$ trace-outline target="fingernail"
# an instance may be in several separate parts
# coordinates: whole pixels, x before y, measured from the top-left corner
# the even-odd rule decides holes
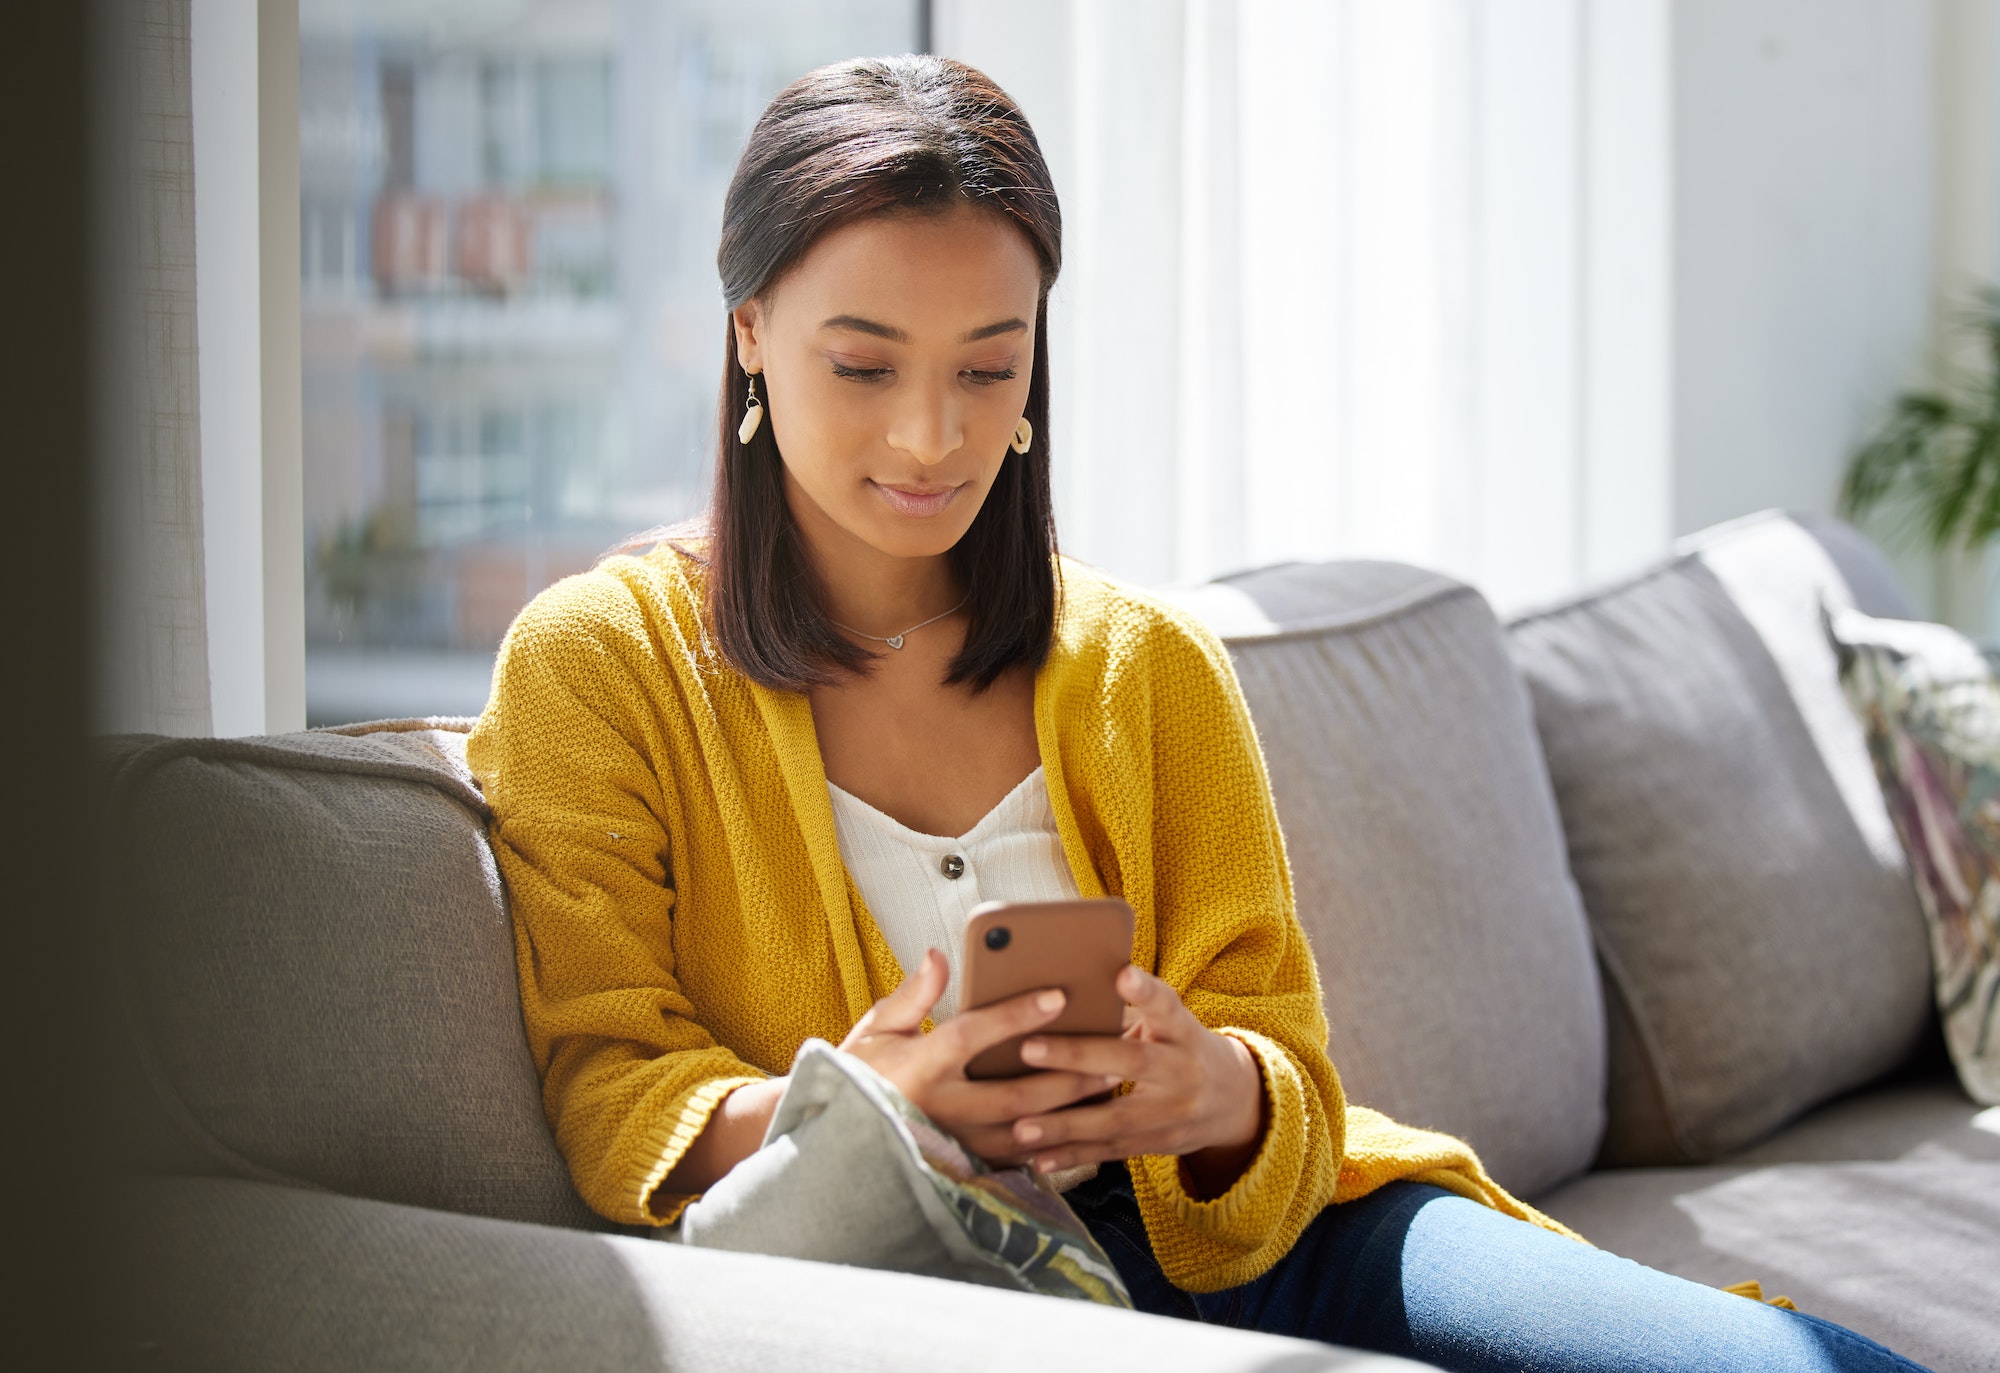
[[[1058,1160],[1053,1156],[1045,1156],[1034,1159],[1034,1166],[1037,1172],[1045,1173],[1055,1171],[1058,1165]]]
[[[1021,1049],[1022,1058],[1030,1062],[1040,1062],[1047,1056],[1047,1046],[1045,1042],[1038,1039],[1031,1039],[1023,1042]]]
[[[1121,1085],[1123,1080],[1116,1075],[1105,1075],[1102,1079],[1103,1086],[1108,1089],[1114,1089]]]
[[[1055,1012],[1061,1010],[1066,1001],[1065,994],[1059,989],[1050,989],[1039,994],[1035,1003],[1037,1009],[1044,1012]]]
[[[1032,1144],[1042,1139],[1045,1132],[1037,1125],[1025,1122],[1017,1125],[1016,1134],[1018,1141],[1024,1144]]]

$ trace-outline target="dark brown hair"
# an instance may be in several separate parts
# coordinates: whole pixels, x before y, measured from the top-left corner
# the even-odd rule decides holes
[[[929,55],[840,62],[809,73],[780,92],[756,123],[727,192],[718,258],[725,308],[732,310],[766,292],[824,233],[869,216],[893,212],[939,212],[963,203],[999,214],[1022,229],[1039,259],[1041,279],[1026,416],[1035,434],[1028,454],[1008,454],[972,525],[948,555],[967,593],[967,636],[945,679],[982,690],[1013,665],[1040,666],[1053,638],[1057,594],[1049,458],[1048,292],[1060,268],[1060,212],[1048,169],[1030,126],[1016,104],[987,77],[965,64]],[[707,609],[711,635],[732,666],[764,686],[800,691],[865,669],[874,656],[835,630],[787,502],[772,424],[764,423],[747,446],[736,437],[748,400],[732,327],[726,319],[715,477],[707,523]]]

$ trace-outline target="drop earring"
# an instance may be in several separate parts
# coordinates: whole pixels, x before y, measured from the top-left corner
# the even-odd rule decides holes
[[[748,384],[748,396],[746,410],[739,425],[738,432],[739,442],[747,446],[758,431],[764,416],[764,408],[757,394],[755,380],[756,374],[746,373]]]
[[[1032,424],[1026,417],[1022,417],[1017,424],[1013,440],[1010,446],[1016,454],[1026,454],[1032,445],[1034,432]]]

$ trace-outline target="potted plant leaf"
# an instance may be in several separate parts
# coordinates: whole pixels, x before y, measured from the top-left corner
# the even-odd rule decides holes
[[[1978,550],[2000,533],[2000,292],[1988,289],[1961,316],[1960,329],[1967,335],[1964,362],[1946,365],[1937,388],[1901,393],[1883,427],[1855,454],[1844,477],[1839,499],[1840,513],[1853,520],[1880,511],[1892,533],[1919,541],[1939,554]]]

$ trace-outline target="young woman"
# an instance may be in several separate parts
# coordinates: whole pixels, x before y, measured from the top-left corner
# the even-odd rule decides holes
[[[516,917],[523,1005],[550,1118],[583,1197],[614,1221],[663,1224],[758,1147],[798,1046],[817,1035],[868,1061],[941,1126],[988,1159],[1089,1178],[1068,1193],[1146,1310],[1412,1355],[1452,1368],[1906,1369],[1914,1366],[1838,1327],[1672,1278],[1593,1250],[1494,1185],[1459,1141],[1399,1126],[1342,1099],[1259,748],[1224,650],[1195,622],[1056,554],[1049,493],[1047,297],[1060,263],[1060,212],[1031,129],[1004,92],[960,63],[909,56],[826,67],[784,90],[757,123],[728,193],[719,258],[727,316],[715,495],[703,530],[567,580],[536,598],[510,631],[470,754],[495,812],[493,837]],[[1037,1074],[1007,1082],[968,1081],[962,1067],[980,1049],[1054,1018],[1059,992],[956,1015],[959,932],[979,900],[1121,895],[1138,916],[1124,1038],[1027,1040]]]

